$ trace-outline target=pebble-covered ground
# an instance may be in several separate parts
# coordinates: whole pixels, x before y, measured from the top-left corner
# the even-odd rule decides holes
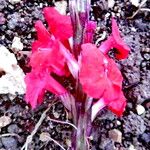
[[[150,71],[150,22],[150,17],[148,10],[140,10],[134,18],[128,20],[128,17],[131,17],[138,8],[141,1],[139,0],[139,4],[135,4],[134,0],[115,0],[117,1],[109,0],[107,2],[104,0],[92,0],[91,19],[97,21],[98,25],[95,37],[95,42],[99,44],[110,34],[110,19],[112,15],[116,16],[122,36],[131,49],[128,59],[117,62],[122,72],[124,78],[123,89],[128,102],[126,110],[123,117],[118,118],[106,109],[100,112],[93,124],[94,127],[90,138],[91,140],[91,150],[150,150]],[[36,34],[34,28],[34,22],[39,19],[45,22],[44,18],[42,14],[42,9],[46,6],[50,6],[54,5],[51,0],[0,0],[0,44],[5,46],[13,53],[12,46],[14,37],[19,37],[23,46],[23,51],[26,52],[31,50],[31,43],[35,40]],[[6,95],[0,95],[0,150],[20,150],[28,136],[34,128],[42,113],[47,107],[51,100],[56,98],[47,92],[44,103],[34,111],[30,109],[28,105],[23,101],[23,96],[19,95],[15,98],[8,94]],[[27,149],[32,150],[57,150],[61,149],[50,140],[44,139],[44,134],[47,137],[51,137],[59,142],[67,149],[70,147],[70,140],[72,128],[68,125],[64,125],[52,122],[50,118],[61,120],[71,120],[71,117],[60,102],[56,102],[51,108],[39,129],[33,138],[32,142]],[[18,60],[20,66],[24,72],[28,72],[30,69],[27,65],[28,60],[27,56],[20,56],[20,54],[14,52]],[[149,9],[150,1],[148,1],[141,7]],[[0,72],[0,76],[4,75]],[[5,134],[11,134],[9,136]]]

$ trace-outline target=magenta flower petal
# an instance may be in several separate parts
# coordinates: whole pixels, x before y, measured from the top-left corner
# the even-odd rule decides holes
[[[93,104],[92,109],[92,121],[94,120],[99,111],[105,107],[105,106],[109,106],[108,107],[112,112],[118,116],[121,116],[123,113],[125,109],[126,105],[126,100],[124,96],[122,91],[121,90],[119,94],[118,92],[118,98],[117,98],[114,100],[109,101],[109,102],[103,97],[101,98]],[[109,94],[108,92],[107,94]]]
[[[54,7],[45,7],[44,10],[44,15],[46,19],[46,21],[47,21],[50,28],[50,31],[54,36],[62,41],[64,41],[71,37],[72,35],[73,37],[72,24],[71,26],[71,21],[70,17],[65,15],[61,15]]]
[[[99,98],[103,95],[104,99],[109,101],[118,98],[118,94],[120,91],[122,87],[122,81],[123,79],[119,69],[117,67],[115,63],[112,59],[109,58],[104,56],[103,53],[98,50],[94,45],[90,44],[84,44],[83,46],[82,44],[81,63],[81,64],[79,76],[80,81],[82,85],[83,89],[90,97]]]
[[[37,107],[36,106],[42,103],[43,101],[43,97],[45,93],[46,89],[47,90],[53,93],[54,94],[58,95],[65,94],[66,92],[66,90],[54,79],[47,73],[45,72],[38,74],[36,72],[32,71],[32,72],[27,74],[25,78],[26,88],[26,93],[25,98],[26,102],[30,104],[33,109]]]
[[[124,96],[122,91],[119,91],[121,92],[117,94],[119,94],[117,99],[113,100],[112,99],[109,103],[104,97],[101,98],[93,104],[92,109],[92,121],[94,120],[99,111],[105,107],[106,106],[108,106],[108,110],[109,109],[115,114],[120,117],[120,115],[121,117],[125,109],[126,105],[126,100]]]
[[[120,92],[120,94],[119,98],[109,103],[108,108],[114,113],[118,116],[121,116],[123,113],[125,109],[126,105],[126,100],[123,94],[123,92]]]
[[[35,28],[37,32],[37,36],[38,40],[42,42],[47,42],[45,41],[49,42],[51,39],[51,35],[50,34],[45,27],[41,21],[39,20],[40,21],[36,21],[35,26]]]
[[[39,72],[43,70],[50,70],[48,71],[53,72],[61,76],[63,75],[67,75],[68,73],[66,69],[66,60],[65,58],[60,51],[59,46],[59,45],[56,40],[54,43],[53,41],[53,47],[48,47],[50,48],[45,47],[43,50],[43,48],[39,51],[33,53],[30,58],[30,65],[31,65],[33,69],[35,69]]]
[[[118,51],[118,53],[116,53],[116,58],[118,59],[122,59],[127,58],[128,54],[130,50],[130,48],[125,44],[120,35],[119,28],[118,28],[116,20],[113,18],[112,19],[112,35],[114,39],[113,44],[115,45],[113,47],[117,49]]]
[[[61,43],[57,40],[51,35],[50,35],[45,27],[41,21],[37,21],[35,25],[37,31],[38,39],[33,43],[32,48],[33,53],[30,58],[30,64],[32,68],[38,72],[45,70],[50,70],[48,71],[53,72],[60,76],[64,75],[68,75],[68,71],[66,67],[66,59],[61,51]]]
[[[117,51],[116,56],[117,59],[123,59],[127,57],[130,50],[130,49],[124,42],[120,35],[119,29],[117,25],[116,21],[113,17],[112,20],[112,33],[108,38],[107,40],[103,42],[99,48],[102,52],[106,54],[111,48],[116,48]]]
[[[102,53],[107,54],[108,51],[112,48],[113,48],[113,40],[114,40],[112,36],[109,36],[108,39],[103,42],[102,43],[99,48],[101,52],[104,52]]]
[[[105,64],[105,59],[106,59],[104,55],[97,49],[95,45],[91,44],[83,44],[82,46],[81,59],[81,63],[79,75],[80,82],[82,85],[83,89],[90,97],[99,98],[101,97],[107,85],[107,80],[106,80],[104,64]]]
[[[107,103],[113,100],[118,98],[119,96],[119,94],[122,89],[122,84],[123,78],[120,71],[117,66],[113,59],[108,58],[107,61],[108,59],[107,72],[107,88],[104,93],[103,96],[103,97]]]
[[[79,79],[83,89],[85,93],[89,96],[100,100],[96,102],[93,106],[93,118],[99,112],[97,111],[103,107],[108,106],[114,112],[119,115],[123,112],[123,107],[125,103],[125,99],[122,92],[122,81],[123,79],[120,71],[114,61],[114,60],[106,56],[100,51],[92,44],[83,44],[82,47],[81,58],[79,75]],[[120,100],[120,106],[118,103],[118,111],[114,102],[119,103]]]
[[[25,78],[26,88],[26,93],[25,98],[26,102],[30,104],[33,109],[37,107],[36,106],[42,102],[43,101],[43,97],[45,92],[45,83],[42,79],[41,81],[41,78],[34,73],[28,73]]]
[[[34,43],[33,41],[32,48],[32,52],[34,52],[40,50],[41,48],[50,47],[52,46],[53,42],[51,35],[49,33],[41,21],[37,21],[35,24],[35,28],[37,32],[37,36],[38,40],[37,39]]]
[[[107,68],[108,66],[108,77],[112,82],[114,85],[118,86],[122,86],[122,84],[123,78],[121,73],[119,69],[118,68],[118,67],[113,59],[107,58],[109,66],[108,64]]]

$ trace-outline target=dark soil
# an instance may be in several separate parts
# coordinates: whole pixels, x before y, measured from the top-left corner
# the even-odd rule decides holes
[[[111,9],[107,7],[107,3],[103,0],[93,0],[92,3],[91,20],[96,20],[100,28],[96,32],[95,38],[96,42],[102,36],[104,31],[108,35],[111,31],[110,20],[112,12],[117,16],[117,20],[123,37],[126,42],[130,47],[131,51],[128,59],[117,62],[120,68],[124,77],[123,89],[127,100],[127,107],[123,117],[118,118],[106,109],[100,112],[99,115],[94,122],[94,127],[92,132],[91,147],[92,150],[133,150],[132,145],[137,150],[150,150],[150,75],[150,29],[149,16],[148,12],[140,12],[131,20],[126,18],[130,16],[138,9],[127,0],[123,1],[119,0],[115,1],[115,6]],[[39,19],[44,22],[44,18],[42,14],[42,9],[46,6],[53,6],[51,0],[22,0],[20,3],[13,5],[6,0],[0,0],[0,44],[5,45],[11,52],[11,45],[14,36],[19,36],[21,39],[24,46],[23,51],[31,51],[31,43],[35,40],[36,34],[34,28],[34,22]],[[44,103],[35,110],[31,110],[24,100],[22,95],[18,95],[14,100],[8,95],[0,95],[0,117],[4,115],[8,116],[12,119],[10,124],[0,129],[0,134],[11,133],[16,133],[21,137],[8,136],[10,137],[0,137],[0,150],[4,149],[9,150],[20,150],[26,139],[33,129],[38,121],[42,113],[47,107],[51,100],[57,99],[47,92]],[[62,104],[59,102],[54,105],[50,111],[34,137],[32,142],[29,147],[29,150],[50,150],[57,150],[61,149],[52,142],[40,142],[39,137],[42,132],[48,132],[52,138],[53,138],[63,145],[66,149],[68,148],[72,129],[69,125],[65,125],[54,123],[49,120],[49,117],[61,120],[71,119],[70,115],[69,113],[69,118]],[[118,143],[109,138],[108,132],[112,129],[119,129],[122,133],[122,143]],[[24,57],[18,61],[19,64],[25,72],[30,71],[26,64],[27,64],[28,58]],[[141,115],[138,115],[136,109],[137,104],[141,104],[145,108],[145,112]],[[150,3],[148,1],[145,6],[147,9]]]

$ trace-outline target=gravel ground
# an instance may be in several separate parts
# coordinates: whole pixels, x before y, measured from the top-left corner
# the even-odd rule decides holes
[[[105,39],[110,32],[110,17],[115,14],[123,37],[126,42],[130,47],[131,51],[128,59],[117,62],[120,68],[124,77],[123,89],[128,102],[126,110],[123,117],[118,118],[106,109],[100,112],[93,124],[94,126],[91,137],[91,150],[150,150],[150,79],[150,31],[149,15],[147,11],[140,11],[133,19],[126,19],[132,15],[138,8],[131,4],[131,1],[125,0],[124,1],[118,0],[115,3],[110,9],[107,2],[103,0],[92,0],[91,20],[97,20],[98,26],[95,37],[96,44],[100,44]],[[0,95],[0,122],[4,116],[5,124],[0,124],[0,150],[20,150],[27,137],[34,128],[42,113],[47,107],[51,100],[56,98],[48,92],[45,97],[45,102],[34,111],[30,109],[28,105],[23,101],[23,96],[19,95],[15,98],[10,95]],[[31,51],[31,43],[35,40],[36,34],[34,28],[34,22],[39,19],[45,22],[42,12],[42,8],[46,6],[53,6],[51,0],[31,0],[33,1],[25,0],[20,0],[20,2],[16,4],[12,4],[6,0],[0,0],[0,44],[5,46],[12,52],[11,46],[14,37],[16,36],[20,38],[24,46],[23,51]],[[50,141],[44,141],[42,138],[42,134],[44,133],[58,141],[67,149],[70,145],[70,140],[72,128],[68,125],[64,125],[57,123],[51,122],[49,118],[53,118],[61,120],[71,120],[71,116],[66,111],[62,104],[58,101],[52,108],[43,122],[38,131],[35,135],[32,142],[29,146],[29,150],[50,150],[59,150],[60,148]],[[19,54],[16,54],[20,67],[27,73],[30,69],[27,65],[28,60],[26,56],[20,57]],[[20,136],[1,136],[7,133],[14,133]],[[150,6],[150,2],[147,2],[143,8],[147,8]]]

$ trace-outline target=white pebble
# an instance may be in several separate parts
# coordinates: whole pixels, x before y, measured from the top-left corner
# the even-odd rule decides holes
[[[145,112],[145,108],[141,105],[137,105],[136,110],[137,110],[137,114],[140,115],[141,115]]]
[[[18,92],[18,94],[24,94],[25,92],[25,85],[24,78],[25,76],[22,70],[17,63],[17,61],[14,54],[10,52],[9,51],[7,48],[1,45],[0,46],[0,69],[5,72],[5,75],[1,76],[0,79],[0,94],[9,94],[16,95],[16,92]]]
[[[116,124],[117,122],[117,126],[118,124],[120,127],[121,123],[121,122],[117,120]]]
[[[130,145],[128,149],[129,150],[136,150],[134,146],[132,145]]]
[[[137,7],[139,6],[139,0],[130,0],[130,1],[132,4],[133,5]]]
[[[109,138],[110,138],[115,142],[121,143],[122,141],[122,132],[117,129],[112,129],[114,130],[110,130],[109,133]]]
[[[12,120],[11,119],[9,116],[4,116],[0,117],[0,128],[4,127],[10,124]]]
[[[10,0],[8,1],[12,4],[16,4],[20,2],[22,0]]]
[[[45,142],[50,140],[50,134],[47,132],[42,132],[40,135],[40,141]]]
[[[55,2],[56,9],[60,12],[58,13],[61,13],[62,15],[66,15],[67,3],[67,2],[63,0],[61,1]]]
[[[113,8],[113,7],[115,3],[115,1],[113,0],[108,0],[108,8]]]
[[[69,139],[67,139],[65,140],[68,147],[71,147],[71,140]]]
[[[23,48],[23,43],[22,43],[20,38],[18,37],[14,37],[13,41],[12,42],[12,49],[14,52],[21,51]]]
[[[131,26],[131,31],[136,32],[136,28],[132,27]]]

